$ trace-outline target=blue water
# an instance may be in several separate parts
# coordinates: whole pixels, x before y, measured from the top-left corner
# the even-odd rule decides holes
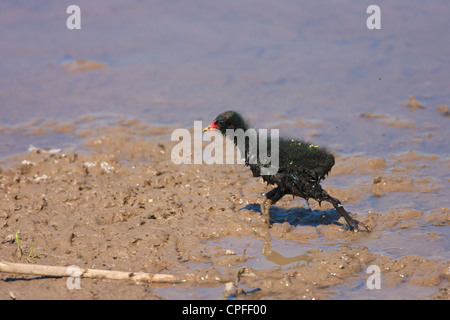
[[[450,63],[449,4],[445,1],[377,2],[381,9],[381,30],[369,30],[366,26],[368,1],[330,1],[326,4],[308,1],[213,1],[152,1],[77,1],[81,10],[81,30],[68,30],[66,24],[68,3],[57,1],[24,2],[4,1],[0,5],[0,124],[8,126],[40,119],[72,120],[84,115],[100,112],[137,117],[149,123],[163,123],[190,128],[196,118],[208,122],[223,109],[236,109],[246,114],[260,127],[274,123],[274,116],[279,113],[289,118],[320,119],[324,124],[317,139],[322,143],[344,145],[343,151],[375,153],[411,148],[410,143],[406,147],[388,146],[392,141],[408,139],[415,132],[381,125],[378,120],[360,118],[360,113],[369,112],[410,119],[421,131],[443,136],[449,136],[448,119],[435,110],[437,105],[450,105],[450,80],[448,76]],[[78,58],[106,63],[108,68],[68,74],[62,63]],[[445,140],[417,147],[424,152],[448,154],[449,144]],[[403,106],[411,94],[428,108],[412,113]],[[306,135],[309,131],[297,126],[286,128],[287,134]],[[0,143],[0,150],[6,154],[10,147]]]

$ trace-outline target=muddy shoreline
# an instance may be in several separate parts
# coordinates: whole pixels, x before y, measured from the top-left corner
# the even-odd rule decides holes
[[[89,130],[76,129],[77,136],[84,141],[81,151],[66,152],[62,149],[33,149],[8,159],[0,169],[0,220],[1,260],[63,266],[76,265],[87,268],[196,276],[199,282],[171,285],[105,280],[81,279],[81,290],[68,290],[65,279],[1,274],[1,299],[55,299],[220,299],[231,295],[224,293],[226,281],[235,281],[237,273],[243,269],[238,287],[253,293],[238,299],[339,299],[344,298],[409,299],[448,299],[450,268],[448,252],[448,227],[450,219],[450,209],[443,207],[432,210],[422,210],[409,206],[406,200],[388,210],[364,208],[368,202],[401,197],[417,197],[438,195],[444,183],[440,177],[430,177],[426,171],[433,166],[450,166],[445,158],[411,152],[380,157],[336,154],[337,163],[327,180],[326,189],[341,200],[353,215],[371,227],[373,232],[349,232],[339,214],[329,206],[287,197],[271,210],[272,228],[268,232],[259,207],[262,192],[268,189],[261,179],[251,178],[251,172],[242,165],[174,165],[169,154],[175,142],[170,141],[170,127],[150,127],[135,119]],[[371,264],[381,269],[382,290],[368,290],[365,284],[370,274],[365,272]],[[14,241],[17,233],[21,243]]]
[[[448,7],[441,1],[418,2],[407,6],[392,2],[381,3],[382,27],[376,31],[367,29],[367,5],[350,1],[323,3],[307,1],[161,1],[150,4],[135,0],[76,1],[81,10],[81,30],[67,29],[67,5],[59,1],[36,1],[31,4],[9,0],[0,2],[1,38],[0,71],[0,260],[24,263],[152,273],[196,276],[199,281],[173,285],[82,279],[80,290],[69,290],[64,279],[0,273],[0,299],[445,299],[449,300],[450,219],[450,126],[449,30]],[[255,128],[279,129],[282,136],[304,139],[326,147],[336,155],[336,164],[322,186],[356,218],[373,228],[371,233],[350,233],[337,212],[330,206],[287,196],[271,208],[272,229],[268,232],[260,211],[261,194],[269,188],[241,165],[175,165],[171,160],[171,134],[176,127],[191,130],[196,119],[208,126],[218,113],[232,109],[244,114]],[[369,266],[380,271],[381,289],[368,289]],[[238,288],[249,293],[235,297],[228,283],[239,278]]]

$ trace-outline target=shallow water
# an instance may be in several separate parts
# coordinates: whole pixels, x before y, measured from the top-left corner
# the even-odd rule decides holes
[[[1,36],[0,123],[7,126],[28,123],[37,119],[67,121],[91,113],[110,113],[137,117],[149,123],[167,123],[173,125],[192,126],[194,119],[200,118],[207,123],[222,109],[233,108],[246,114],[260,127],[298,118],[319,120],[324,124],[315,139],[324,144],[341,146],[342,151],[377,154],[412,149],[427,153],[447,153],[449,145],[443,137],[448,136],[447,117],[443,117],[435,110],[438,105],[448,105],[450,81],[447,76],[449,65],[448,4],[444,1],[421,2],[417,0],[405,6],[382,1],[382,30],[368,30],[365,25],[367,17],[365,4],[351,1],[334,1],[325,6],[308,2],[288,1],[276,3],[272,1],[211,3],[199,1],[184,3],[161,1],[148,6],[138,1],[79,2],[82,13],[82,29],[77,31],[66,29],[66,5],[53,0],[31,5],[18,4],[12,0],[1,3],[2,21]],[[105,63],[107,68],[68,73],[65,62],[83,59]],[[428,108],[410,112],[404,105],[412,94]],[[15,143],[2,137],[1,154],[11,154],[20,150]],[[315,130],[288,124],[285,133],[303,136]],[[385,119],[361,119],[360,114],[368,112],[389,117]],[[396,123],[403,121],[418,128],[399,130]],[[276,114],[285,117],[277,122]],[[428,134],[434,135],[431,139],[423,138]]]
[[[274,228],[270,254],[264,251],[265,241],[258,235],[237,233],[202,242],[204,248],[223,247],[253,257],[232,266],[285,273],[306,267],[318,259],[309,249],[318,249],[338,255],[343,248],[367,247],[371,254],[394,261],[414,255],[444,263],[450,260],[449,222],[441,217],[448,215],[450,178],[449,110],[450,100],[450,63],[449,4],[445,1],[411,1],[404,5],[381,0],[382,30],[367,30],[366,25],[368,3],[349,1],[331,1],[326,5],[304,1],[267,1],[188,2],[158,1],[150,5],[140,1],[78,1],[82,14],[81,30],[67,30],[66,4],[56,1],[42,1],[31,5],[3,0],[0,8],[0,168],[15,165],[7,157],[27,152],[31,146],[39,148],[61,148],[65,153],[98,151],[108,153],[95,138],[123,151],[124,162],[134,164],[151,162],[152,155],[144,151],[138,161],[135,154],[141,152],[132,140],[163,133],[159,139],[165,144],[174,128],[192,128],[194,120],[202,120],[206,126],[223,109],[240,110],[258,128],[279,128],[282,134],[302,137],[328,147],[338,155],[336,166],[324,183],[357,217],[375,220],[375,232],[355,240],[328,228],[343,228],[333,210],[312,204],[308,209],[303,200],[284,200],[271,209]],[[381,298],[375,291],[364,291],[366,273],[362,272],[344,284],[331,281],[327,297],[342,299]],[[448,286],[448,278],[442,274],[443,281],[426,286],[407,283],[389,286],[383,298],[428,298],[440,287]],[[220,298],[224,287],[181,286],[157,289],[156,294],[163,298]],[[259,216],[258,195],[265,190],[248,176],[238,175],[250,184],[242,186],[244,199],[254,199],[235,208],[242,215]],[[275,298],[263,289],[249,298]],[[202,261],[187,268],[211,268],[211,261]],[[220,194],[211,192],[210,201],[221,199]],[[221,166],[205,172],[221,172]],[[296,298],[295,290],[284,297]],[[106,140],[117,138],[123,145]],[[223,272],[227,268],[213,265]]]

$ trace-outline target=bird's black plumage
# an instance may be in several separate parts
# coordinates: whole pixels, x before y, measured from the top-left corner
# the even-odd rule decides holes
[[[248,141],[241,148],[241,154],[245,157],[246,163],[250,168],[255,177],[261,176],[263,180],[269,184],[276,185],[274,189],[265,194],[266,199],[260,208],[269,223],[269,212],[270,206],[278,201],[285,195],[289,194],[303,198],[307,200],[311,198],[319,202],[326,201],[330,202],[346,220],[348,225],[351,230],[358,230],[358,225],[361,225],[368,230],[366,226],[360,222],[350,217],[343,207],[339,200],[332,197],[321,187],[320,183],[330,171],[335,163],[335,158],[327,149],[302,140],[289,138],[280,138],[278,152],[278,169],[276,173],[267,175],[263,173],[262,169],[264,165],[257,158],[257,161],[251,161],[252,151]],[[227,111],[218,115],[211,125],[204,130],[215,129],[220,131],[223,135],[227,136],[227,129],[241,129],[245,131],[250,129],[248,124],[242,116],[236,111]],[[267,150],[271,151],[271,139],[267,138]],[[236,137],[231,137],[238,146]]]

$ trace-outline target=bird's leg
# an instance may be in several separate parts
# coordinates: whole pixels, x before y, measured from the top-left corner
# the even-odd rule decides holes
[[[343,216],[347,223],[351,231],[357,231],[359,230],[358,225],[360,225],[366,229],[368,231],[370,231],[369,227],[366,226],[366,225],[359,221],[355,219],[351,218],[338,199],[334,198],[329,195],[324,190],[323,193],[323,197],[324,196],[323,200],[330,202],[339,213]]]
[[[263,203],[261,207],[261,211],[267,224],[268,228],[270,228],[270,213],[269,211],[272,204],[272,202],[270,199],[266,198]]]
[[[269,228],[270,228],[270,213],[269,211],[271,206],[280,200],[284,195],[284,194],[281,189],[277,187],[270,191],[264,194],[266,198],[263,203],[261,207],[261,211],[264,217]]]

